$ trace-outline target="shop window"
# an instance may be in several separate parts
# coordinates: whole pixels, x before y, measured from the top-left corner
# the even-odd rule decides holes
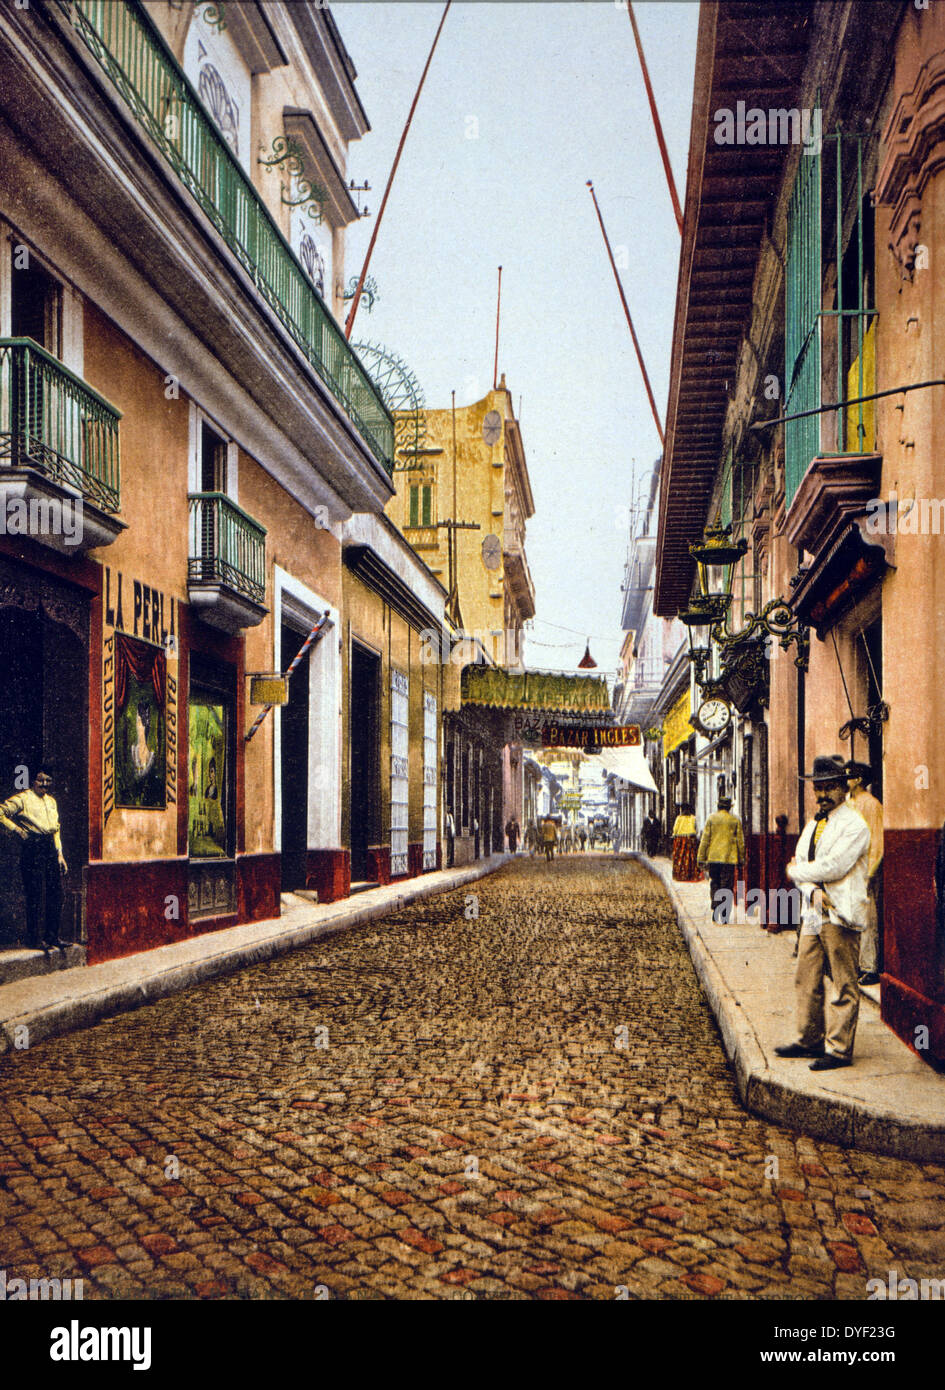
[[[188,852],[190,860],[189,893],[189,916],[223,915],[235,910],[235,869],[236,829],[235,820],[234,677],[231,669],[194,653],[191,658],[191,680],[188,707]]]

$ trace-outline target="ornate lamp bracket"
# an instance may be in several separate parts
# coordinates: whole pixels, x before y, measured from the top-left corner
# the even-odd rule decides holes
[[[757,633],[765,632],[768,636],[777,638],[782,649],[787,650],[793,642],[797,648],[794,666],[803,671],[807,672],[809,657],[809,629],[806,624],[795,621],[793,612],[782,598],[778,597],[770,601],[757,615],[750,612],[746,614],[746,625],[736,633],[729,633],[722,623],[715,624],[711,632],[711,638],[724,651],[736,644],[743,643]]]

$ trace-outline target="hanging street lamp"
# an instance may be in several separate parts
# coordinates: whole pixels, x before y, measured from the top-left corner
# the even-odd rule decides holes
[[[745,626],[735,632],[730,630],[728,621],[735,567],[749,550],[746,538],[731,539],[732,525],[723,526],[717,517],[715,524],[706,528],[702,540],[690,544],[689,549],[697,564],[699,592],[690,599],[689,607],[678,616],[688,627],[690,654],[696,681],[706,696],[724,694],[732,676],[737,673],[745,690],[755,690],[763,682],[769,637],[776,637],[784,651],[793,643],[797,646],[796,667],[807,670],[809,650],[809,630],[806,624],[798,622],[788,604],[780,597],[770,600],[758,614],[745,613]],[[718,680],[707,680],[713,642],[722,652],[722,677]]]

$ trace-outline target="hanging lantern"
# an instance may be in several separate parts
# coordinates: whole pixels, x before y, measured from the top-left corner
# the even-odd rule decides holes
[[[578,664],[578,669],[593,669],[597,668],[597,663],[590,654],[589,645],[589,639],[588,637],[584,655]]]
[[[689,551],[697,563],[702,597],[725,601],[726,608],[730,600],[735,566],[744,556],[748,549],[748,540],[742,536],[736,543],[731,540],[732,525],[722,526],[718,519],[714,525],[705,529],[703,541],[690,544]]]

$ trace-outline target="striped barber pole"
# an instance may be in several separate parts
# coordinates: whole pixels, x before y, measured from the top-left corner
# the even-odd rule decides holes
[[[330,623],[330,615],[327,609],[310,631],[302,646],[286,670],[284,678],[288,681],[294,671],[313,644],[323,635]],[[253,737],[271,710],[274,706],[268,703],[260,712],[243,740],[248,743]]]

